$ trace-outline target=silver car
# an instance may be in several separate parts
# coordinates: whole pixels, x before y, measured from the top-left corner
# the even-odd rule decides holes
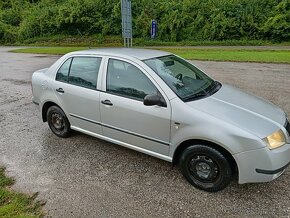
[[[80,51],[67,54],[60,58],[49,68],[34,72],[32,77],[33,101],[40,109],[43,121],[47,123],[54,134],[60,137],[67,137],[74,130],[145,153],[172,163],[172,165],[179,164],[182,174],[192,185],[200,189],[213,192],[225,188],[230,182],[234,174],[238,174],[238,183],[268,182],[280,176],[288,165],[290,161],[290,125],[285,113],[281,109],[262,99],[251,95],[231,86],[215,81],[189,62],[173,54],[162,51],[142,49],[129,49],[115,48]]]

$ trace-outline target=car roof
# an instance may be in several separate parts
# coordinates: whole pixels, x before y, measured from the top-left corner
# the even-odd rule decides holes
[[[140,60],[144,60],[152,58],[170,55],[173,53],[171,53],[159,50],[147,49],[124,48],[101,48],[99,49],[92,49],[80,51],[73,52],[70,54],[81,55],[107,55],[121,57],[132,57],[136,58]]]

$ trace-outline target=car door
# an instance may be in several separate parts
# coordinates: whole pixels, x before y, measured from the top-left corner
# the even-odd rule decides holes
[[[165,95],[153,80],[149,79],[148,73],[140,69],[140,67],[132,62],[127,60],[115,58],[108,58],[106,67],[107,71],[104,76],[103,81],[103,90],[100,94],[101,103],[100,108],[104,136],[105,136],[118,141],[124,143],[129,147],[149,153],[154,156],[163,155],[167,156],[169,152],[170,134],[170,124],[171,110],[169,101],[163,96],[164,100],[166,99],[167,105],[163,107],[159,106],[144,106],[143,101],[144,97],[149,94],[154,94]]]
[[[102,134],[102,129],[100,125],[100,93],[97,89],[97,85],[99,80],[99,72],[101,68],[102,59],[101,57],[87,56],[75,56],[67,59],[59,69],[56,75],[54,86],[55,88],[55,92],[63,109],[70,120],[72,129],[75,129],[81,131],[89,131],[98,134]]]

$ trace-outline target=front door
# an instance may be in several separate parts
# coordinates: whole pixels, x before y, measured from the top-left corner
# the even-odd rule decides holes
[[[143,101],[144,97],[149,94],[161,94],[157,87],[142,70],[136,65],[130,62],[119,59],[109,58],[107,65],[107,73],[104,79],[106,80],[106,90],[100,93],[101,104],[100,106],[102,126],[103,126],[103,133],[105,136],[132,146],[131,148],[137,147],[145,150],[145,153],[150,153],[154,156],[155,153],[167,156],[169,152],[170,132],[170,126],[171,108],[168,100],[166,107],[156,106],[144,106]]]

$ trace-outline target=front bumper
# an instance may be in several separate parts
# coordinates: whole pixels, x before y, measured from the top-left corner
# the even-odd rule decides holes
[[[239,172],[239,183],[241,184],[245,183],[268,182],[273,180],[279,177],[290,163],[290,144],[286,144],[278,148],[271,150],[266,147],[259,149],[243,152],[233,155],[237,163]]]
[[[270,170],[256,169],[257,174],[258,173],[271,175],[278,174],[282,172],[289,166],[290,162],[288,163],[284,166],[278,169],[274,170]]]

